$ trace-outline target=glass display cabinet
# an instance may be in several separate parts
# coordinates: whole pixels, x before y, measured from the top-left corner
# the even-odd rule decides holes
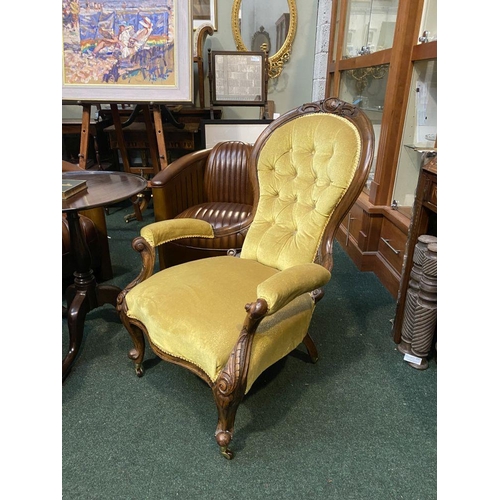
[[[347,30],[343,46],[343,57],[346,58],[367,54],[391,48],[393,43],[396,21],[398,4],[398,0],[353,0],[347,3],[348,10],[347,15]]]
[[[435,59],[427,61],[419,61],[414,64],[412,82],[410,88],[407,110],[400,149],[398,166],[393,193],[392,207],[411,217],[415,196],[415,188],[417,184],[420,170],[426,159],[437,153],[437,64]]]
[[[341,73],[339,96],[344,101],[351,102],[361,108],[365,112],[372,123],[375,134],[375,156],[365,188],[365,193],[369,192],[370,185],[374,177],[377,161],[377,153],[379,140],[381,129],[381,123],[384,106],[389,66],[386,64],[382,65],[346,70]]]
[[[340,228],[339,242],[361,270],[374,272],[396,299],[398,292],[418,179],[423,159],[437,152],[437,45],[436,0],[333,0],[331,17],[326,90],[326,97],[334,96],[359,106],[371,120],[375,131],[376,148],[374,162],[365,188]]]

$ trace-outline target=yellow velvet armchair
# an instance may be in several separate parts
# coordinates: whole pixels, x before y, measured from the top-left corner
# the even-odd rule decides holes
[[[117,307],[122,321],[132,338],[133,346],[129,353],[138,376],[142,376],[146,337],[153,352],[163,360],[184,366],[203,379],[211,387],[218,413],[215,437],[223,455],[230,460],[234,454],[228,447],[233,436],[236,412],[241,401],[261,373],[303,343],[313,361],[317,360],[318,354],[308,329],[316,304],[324,293],[322,288],[330,280],[333,263],[332,250],[336,231],[361,191],[368,175],[374,152],[374,135],[371,123],[361,109],[334,98],[301,106],[279,117],[258,138],[251,153],[249,167],[252,183],[257,188],[252,221],[239,256],[227,255],[196,260],[154,272],[156,249],[166,242],[187,237],[215,238],[216,230],[206,221],[186,218],[156,222],[144,227],[131,246],[141,254],[143,263],[140,275],[121,292]]]

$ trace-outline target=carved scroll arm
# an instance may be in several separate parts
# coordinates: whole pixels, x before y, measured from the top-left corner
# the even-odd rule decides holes
[[[259,299],[257,301],[246,305],[247,316],[237,342],[231,353],[225,366],[219,375],[212,389],[217,407],[219,417],[216,432],[216,439],[224,454],[233,435],[236,412],[245,392],[247,376],[249,367],[251,346],[256,329],[266,314],[268,308],[265,300]]]
[[[294,266],[286,269],[268,278],[257,287],[257,295],[260,299],[264,299],[268,306],[267,314],[273,314],[297,297],[305,293],[309,292],[314,299],[319,294],[315,291],[328,283],[331,277],[331,273],[321,265],[312,263]]]
[[[133,249],[141,254],[142,262],[142,267],[138,276],[122,290],[117,299],[117,309],[119,312],[123,310],[123,302],[126,295],[132,288],[149,278],[154,273],[155,259],[155,248],[160,245],[178,239],[192,237],[213,238],[214,234],[213,227],[207,221],[185,218],[180,219],[171,219],[153,223],[146,226],[141,229],[141,235],[133,240],[132,245]]]
[[[237,341],[224,368],[219,375],[213,387],[213,391],[219,414],[219,419],[216,431],[216,440],[225,454],[233,433],[236,411],[245,393],[250,359],[250,354],[254,336],[258,326],[264,317],[276,312],[301,294],[309,292],[314,301],[322,294],[316,290],[328,282],[331,276],[329,271],[317,264],[310,263],[289,268],[274,275],[258,285],[257,291],[258,299],[254,302],[246,305],[247,316]]]

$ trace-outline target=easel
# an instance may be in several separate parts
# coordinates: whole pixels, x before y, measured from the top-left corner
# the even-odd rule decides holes
[[[118,145],[123,164],[124,171],[130,173],[143,176],[148,175],[154,175],[168,166],[167,150],[164,137],[161,108],[160,104],[152,104],[153,121],[151,117],[150,104],[138,104],[127,121],[123,123],[116,103],[111,103],[110,107]],[[146,129],[152,165],[137,167],[131,166],[126,145],[124,138],[123,129],[129,121],[134,119],[142,111]],[[85,102],[78,102],[82,107],[81,135],[80,139],[79,166],[85,170],[87,165],[89,140],[89,131],[91,123],[91,103]],[[126,223],[133,218],[143,221],[142,212],[147,206],[151,197],[150,192],[144,194],[140,194],[133,198],[134,213],[125,217]]]
[[[91,124],[91,103],[78,103],[82,105],[82,117],[80,133],[80,145],[78,157],[79,159],[79,167],[85,170],[87,167],[88,155],[89,139]],[[96,152],[98,167],[100,171],[102,169],[100,164],[99,155],[98,151]]]
[[[153,176],[168,166],[168,154],[164,135],[162,107],[160,104],[137,104],[130,116],[123,123],[120,115],[117,104],[110,104],[117,144],[121,157],[124,171],[143,176]],[[147,139],[146,143],[149,150],[151,161],[151,166],[133,166],[130,164],[127,145],[124,136],[124,128],[133,124],[140,113],[142,113]],[[148,189],[133,201],[134,207],[134,214],[125,216],[125,221],[128,222],[133,218],[142,222],[142,213],[148,205],[151,198],[151,187],[148,181]],[[170,116],[171,114],[167,108],[163,106],[163,110]],[[184,124],[177,124],[179,128],[183,128]]]

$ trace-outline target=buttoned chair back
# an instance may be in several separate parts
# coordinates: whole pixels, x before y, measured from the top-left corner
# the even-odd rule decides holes
[[[242,250],[242,257],[256,260],[263,264],[282,270],[298,264],[323,260],[330,251],[332,236],[340,221],[336,210],[350,187],[357,195],[359,183],[353,183],[354,177],[363,178],[365,171],[357,172],[360,158],[366,156],[366,148],[370,149],[370,144],[350,119],[344,116],[321,111],[312,112],[308,107],[294,111],[286,118],[270,125],[257,142],[251,160],[251,171],[256,163],[260,193],[257,210]],[[351,205],[355,198],[351,195],[343,205]],[[328,240],[327,246],[321,246],[323,237]]]

